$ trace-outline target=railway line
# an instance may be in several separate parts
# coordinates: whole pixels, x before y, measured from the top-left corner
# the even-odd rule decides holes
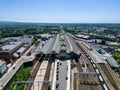
[[[118,82],[117,82],[117,79],[116,76],[114,76],[114,72],[113,72],[113,75],[111,74],[112,72],[110,72],[110,68],[109,65],[105,63],[98,63],[96,67],[95,63],[92,61],[92,62],[94,69],[96,68],[97,72],[99,69],[103,71],[98,72],[99,74],[100,72],[104,72],[105,75],[106,77],[107,78],[108,81],[105,81],[107,79],[103,80],[103,77],[102,76],[99,76],[99,79],[101,83],[104,90],[120,90],[120,87],[119,87],[118,82],[120,81],[118,80]],[[89,61],[91,61],[92,60],[92,58],[89,58],[89,55],[86,55],[88,57],[88,59],[91,59]],[[97,70],[97,66],[99,67]],[[107,83],[109,81],[109,84]],[[85,52],[85,50],[83,50]],[[94,63],[94,64],[93,63]],[[101,69],[100,69],[101,68]],[[101,73],[102,74],[102,73]],[[111,83],[111,84],[110,84]],[[108,87],[109,86],[109,87]],[[111,89],[112,88],[112,89]]]
[[[114,88],[116,90],[120,90],[119,86],[117,85],[115,81],[111,75],[111,74],[104,63],[103,63],[99,64],[99,65],[107,77],[110,82]]]
[[[81,88],[79,89],[84,90],[103,90],[103,87],[102,87],[100,82],[97,76],[91,75],[85,75],[83,76],[79,76],[80,82],[79,81]],[[85,60],[84,64],[85,63],[87,67],[87,72],[95,72],[95,70],[92,65],[89,59],[90,59],[90,58],[86,52],[85,52],[83,48],[82,49],[78,43],[76,43],[79,48],[79,49],[82,54],[81,55],[81,59],[84,59]],[[81,67],[80,63],[77,63],[76,65],[78,69],[79,72],[81,72],[81,69],[79,69],[85,67],[85,64],[84,66],[82,65]]]
[[[56,35],[57,36],[51,38],[46,45],[42,48],[40,52],[36,54],[35,63],[35,64],[31,71],[29,80],[27,81],[17,82],[20,83],[26,83],[24,90],[47,90],[51,89],[51,81],[52,83],[52,90],[73,90],[69,88],[72,87],[73,89],[74,90],[111,90],[110,87],[115,87],[112,90],[120,90],[120,89],[116,81],[116,80],[111,73],[110,70],[107,65],[103,61],[102,64],[100,59],[99,61],[99,57],[95,58],[91,55],[95,55],[94,53],[92,54],[88,51],[93,51],[89,45],[83,42],[83,43],[79,42],[79,40],[74,40],[76,39],[75,37],[65,33],[63,33]],[[70,83],[70,79],[72,75],[72,80]],[[100,63],[94,61],[96,60],[100,62]],[[72,74],[70,74],[71,72],[71,68],[72,70]],[[110,84],[107,83],[107,79],[108,81]],[[51,76],[51,75],[53,75],[52,79]],[[55,64],[53,63],[55,60]],[[70,65],[71,63],[71,67]],[[53,83],[52,81],[53,79]],[[109,89],[108,87],[109,85]]]
[[[72,68],[76,67],[76,71],[79,71],[75,73],[74,72],[73,78],[74,84],[73,82],[74,88],[73,86],[74,90],[110,90],[106,84],[106,83],[101,75],[101,71],[99,71],[100,67],[99,69],[98,65],[102,68],[102,70],[110,81],[110,82],[113,86],[116,89],[114,90],[119,90],[119,88],[111,75],[109,71],[105,65],[105,64],[97,64],[94,62],[94,58],[90,56],[91,54],[87,52],[86,48],[90,50],[92,50],[87,47],[89,47],[88,45],[85,49],[82,45],[84,45],[84,43],[81,44],[77,42],[76,41],[75,39],[71,37],[66,35],[67,40],[66,38],[67,43],[62,44],[58,47],[62,47],[62,53],[57,47],[58,43],[60,44],[61,43],[56,41],[59,41],[59,35],[57,35],[57,39],[55,40],[56,42],[52,49],[48,48],[49,49],[44,48],[45,50],[44,52],[44,49],[41,53],[45,54],[44,55],[41,61],[43,61],[39,67],[40,67],[40,69],[37,68],[39,74],[40,70],[44,70],[43,71],[42,75],[40,75],[36,74],[36,79],[34,80],[49,81],[50,77],[50,74],[52,63],[48,62],[51,61],[55,61],[52,59],[56,57],[54,56],[59,53],[62,56],[59,56],[60,59],[60,57],[62,58],[67,58],[63,56],[67,55],[71,55],[70,60],[71,58],[71,66]],[[40,83],[39,86],[35,84],[35,89],[33,90],[48,90],[49,87],[50,89],[50,84],[48,83]],[[62,76],[61,74],[63,71],[63,69],[60,69],[60,72],[57,71],[57,79],[58,80],[58,78],[61,78],[60,81],[57,81],[56,85],[55,88],[62,88],[66,86],[61,84],[61,81],[64,76],[64,74],[62,78],[61,77]],[[60,62],[62,67],[66,68],[64,64],[65,63]],[[80,58],[76,55],[81,55]],[[46,63],[44,66],[43,64],[46,62]],[[62,46],[64,45],[64,49]],[[56,53],[56,49],[58,50]],[[58,68],[57,66],[57,70],[59,70]],[[59,76],[58,74],[59,72],[60,74]],[[49,45],[52,46],[52,45],[53,44]],[[43,66],[44,69],[42,69]],[[38,66],[37,64],[36,67]],[[61,37],[63,37],[62,35]],[[49,50],[49,54],[48,52]],[[63,53],[64,51],[64,55]],[[64,71],[66,71],[65,69]]]
[[[49,62],[51,58],[51,55],[47,56],[42,55],[37,59],[40,61],[36,61],[35,67],[34,65],[32,72],[31,70],[31,73],[30,77],[28,81],[29,82],[31,82],[32,80],[33,84],[29,83],[31,84],[26,84],[24,90],[48,90],[49,86],[49,83],[44,83],[44,81],[49,81],[51,68],[52,62]],[[42,83],[37,82],[39,81]],[[45,64],[46,62],[46,66]],[[39,85],[36,85],[37,84]]]
[[[45,73],[44,81],[49,81],[50,76],[50,72],[52,63],[49,62],[47,67],[46,74]],[[48,90],[48,88],[50,88],[49,84],[47,84],[43,83],[42,88],[41,90]]]
[[[41,64],[42,64],[42,60],[40,63],[38,60],[33,68],[33,70],[31,72],[30,77],[28,81],[34,81],[36,75]],[[25,85],[25,86],[24,90],[30,90],[32,86],[32,84],[29,84]],[[38,59],[42,59],[43,56],[42,56]]]

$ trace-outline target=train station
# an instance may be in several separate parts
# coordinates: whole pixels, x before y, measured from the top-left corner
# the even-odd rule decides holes
[[[62,34],[58,34],[54,36],[50,39],[49,40],[48,42],[41,50],[37,55],[37,57],[44,56],[54,58],[53,61],[56,59],[64,60],[69,59],[76,59],[76,61],[79,57],[80,59],[80,54],[78,50],[77,49],[76,43],[71,39],[69,35],[65,33],[60,33]]]

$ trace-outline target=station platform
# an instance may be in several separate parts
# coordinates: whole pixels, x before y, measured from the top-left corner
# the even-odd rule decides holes
[[[40,67],[38,71],[34,81],[42,81],[40,82],[44,81],[44,79],[47,67],[48,63],[48,61],[43,61],[43,62]],[[43,83],[34,82],[33,86],[32,86],[31,90],[41,90],[42,86]]]

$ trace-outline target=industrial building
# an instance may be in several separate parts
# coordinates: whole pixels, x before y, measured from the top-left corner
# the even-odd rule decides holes
[[[8,40],[9,39],[1,39],[0,42],[0,47],[6,44]]]
[[[7,70],[7,65],[5,61],[1,60],[0,61],[0,78]]]
[[[39,39],[44,40],[42,41],[48,40],[51,36],[51,35],[47,33],[48,34],[36,34],[35,37],[37,37]]]
[[[21,49],[20,48],[24,46],[24,43],[22,42],[14,42],[11,41],[7,42],[7,45],[2,45],[4,46],[0,47],[0,59],[4,59],[7,63],[9,63],[12,61],[10,60],[14,60],[14,59],[19,57],[17,53],[18,52],[19,53]],[[19,51],[19,49],[20,49],[20,50]],[[18,50],[18,51],[17,52],[17,50]]]
[[[27,36],[27,38],[17,37],[11,37],[9,38],[5,38],[1,40],[0,41],[0,59],[4,59],[7,63],[9,63],[15,60],[21,56],[31,45],[32,41],[32,38],[28,38]]]

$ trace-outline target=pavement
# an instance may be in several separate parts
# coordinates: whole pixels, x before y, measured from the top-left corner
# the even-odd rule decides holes
[[[5,86],[14,75],[22,64],[24,63],[24,61],[21,57],[20,60],[17,61],[7,72],[0,80],[0,90],[4,89],[3,88],[4,86],[5,88]],[[14,69],[12,68],[15,67]]]
[[[34,82],[34,83],[31,89],[32,90],[41,90],[42,86],[43,83],[41,83],[35,82],[36,81],[44,81],[44,79],[47,67],[48,63],[48,61],[43,61],[40,67],[39,68],[39,69],[36,76]]]
[[[71,79],[70,77],[71,75],[71,61],[69,60],[67,60],[68,65],[68,69],[67,78],[68,76],[67,85],[67,89],[65,90],[70,90],[70,85],[71,81],[70,83]]]
[[[56,78],[54,80],[56,81],[56,85],[54,86],[53,90],[70,90],[70,72],[71,68],[70,64],[70,60],[62,61],[58,60],[56,63],[55,69],[56,68],[57,68],[56,72],[53,72],[57,74],[53,74],[57,76],[53,76]],[[54,84],[54,83],[53,82],[53,84]]]
[[[55,68],[54,70],[55,65],[54,61],[51,66],[50,76],[49,81],[53,82],[51,81],[53,81],[54,72]]]
[[[57,68],[57,64],[58,60],[57,59],[55,60],[54,71],[53,79],[52,86],[52,90],[56,90],[56,74],[57,70],[56,72]]]
[[[7,73],[4,74],[2,78],[0,78],[0,90],[4,90],[3,89],[9,81],[14,75],[20,67],[25,61],[25,60],[29,60],[24,57],[33,47],[32,45],[24,54],[23,56],[22,56],[10,67],[9,68],[7,72]],[[28,59],[33,59],[35,57],[31,56],[33,57]],[[29,57],[29,56],[28,55],[28,57]]]
[[[67,71],[68,73],[67,68],[68,66],[66,61],[60,61],[58,62],[62,64],[60,65],[58,65],[59,70],[57,71],[59,71],[58,76],[58,80],[55,82],[59,84],[58,89],[55,90],[66,90],[67,87],[65,86],[67,86],[66,77],[68,78],[67,75]]]
[[[83,48],[88,52],[86,53],[90,53],[89,54],[92,59],[93,57],[94,63],[107,63],[104,59],[102,55],[98,54],[98,52],[97,51],[93,49],[92,51],[88,50],[83,44],[80,43],[83,43],[79,41],[79,43],[82,47]]]
[[[77,73],[78,73],[77,67],[76,67],[72,69],[71,72],[71,77],[72,75],[71,82],[71,90],[74,90],[74,74]]]

